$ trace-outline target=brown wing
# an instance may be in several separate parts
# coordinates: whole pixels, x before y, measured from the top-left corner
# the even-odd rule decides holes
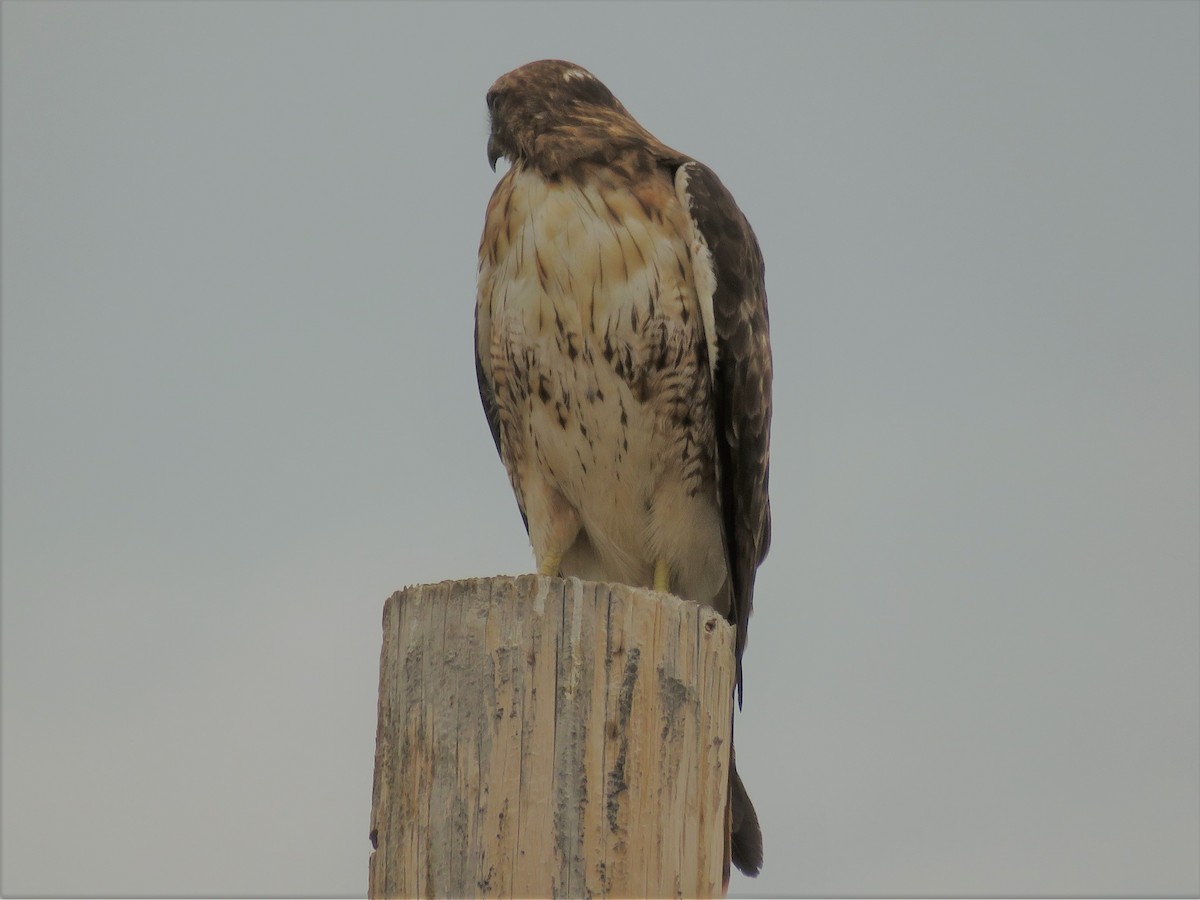
[[[742,694],[742,654],[745,647],[757,568],[768,552],[771,529],[768,483],[772,368],[763,258],[752,228],[719,178],[703,164],[688,160],[686,190],[694,226],[707,243],[714,275],[713,310],[716,350],[714,385],[719,494],[732,588],[731,620],[736,626],[737,679],[739,706]]]
[[[478,387],[486,419],[499,455],[501,453],[500,436],[500,415],[494,388],[484,369],[480,346],[481,318],[477,310],[475,329],[475,358]]]
[[[491,300],[485,293],[491,288],[481,280],[477,289],[474,336],[477,383],[484,412],[497,452],[507,471],[509,463],[505,460],[501,440],[501,418],[495,386],[491,378],[490,369],[484,362],[484,356],[491,344]],[[481,258],[491,252],[488,242],[494,238],[485,227],[480,253]],[[496,198],[507,181],[505,178],[497,188],[488,207],[489,223],[496,202]],[[529,527],[526,513],[522,507],[518,493],[518,508],[527,532]]]

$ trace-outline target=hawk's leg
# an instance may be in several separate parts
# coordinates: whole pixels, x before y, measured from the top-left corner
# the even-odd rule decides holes
[[[670,570],[669,563],[664,559],[659,558],[655,563],[653,587],[654,590],[666,593],[670,593]]]
[[[547,481],[541,472],[527,470],[520,482],[529,529],[529,535],[539,575],[559,576],[563,557],[575,542],[581,528],[579,517],[575,509],[555,486]]]
[[[558,576],[562,559],[562,553],[548,553],[538,561],[538,574],[542,576]]]

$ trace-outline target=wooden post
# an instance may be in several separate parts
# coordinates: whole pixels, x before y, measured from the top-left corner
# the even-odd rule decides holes
[[[710,897],[722,894],[733,679],[733,629],[712,610],[644,589],[530,575],[418,585],[392,595],[384,607],[371,834],[369,897],[571,896]]]

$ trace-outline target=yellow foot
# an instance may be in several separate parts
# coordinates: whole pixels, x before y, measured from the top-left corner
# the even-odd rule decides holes
[[[669,565],[666,560],[660,559],[655,563],[653,590],[668,593],[670,592],[670,576]]]
[[[558,576],[561,562],[562,554],[549,554],[542,559],[538,571],[539,575],[553,577]]]

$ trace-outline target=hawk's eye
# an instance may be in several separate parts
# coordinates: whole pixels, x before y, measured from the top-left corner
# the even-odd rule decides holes
[[[487,106],[490,112],[494,112],[495,107],[498,96],[497,92],[493,90],[489,90],[486,95],[486,100]]]

